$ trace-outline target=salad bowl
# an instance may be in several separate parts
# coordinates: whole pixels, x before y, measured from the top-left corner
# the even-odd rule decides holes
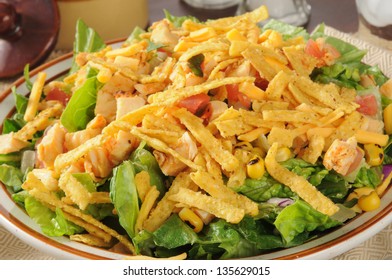
[[[360,214],[341,225],[330,229],[300,245],[285,249],[272,250],[267,253],[249,257],[249,259],[330,259],[351,249],[368,239],[392,223],[392,191],[389,187],[382,195],[380,207],[374,211],[366,212]],[[63,259],[123,259],[129,257],[124,254],[87,245],[73,241],[65,237],[50,237],[44,234],[40,228],[14,200],[7,187],[1,184],[0,189],[0,223],[12,233],[28,244],[56,258]],[[361,49],[367,49],[368,52],[363,61],[371,65],[378,65],[385,75],[392,77],[391,63],[392,55],[376,47],[333,29],[326,27],[325,32],[327,34],[347,41]],[[73,61],[72,54],[67,54],[36,68],[30,72],[30,79],[35,80],[40,72],[46,72],[48,82],[60,79],[68,73]],[[0,123],[2,123],[15,112],[15,103],[11,88],[0,95]],[[12,85],[20,95],[29,95],[26,78],[21,78]],[[124,41],[119,40],[108,43],[114,48],[119,47]]]

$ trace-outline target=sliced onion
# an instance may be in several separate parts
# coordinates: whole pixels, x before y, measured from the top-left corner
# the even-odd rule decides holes
[[[272,198],[267,201],[267,202],[273,204],[275,204],[280,207],[285,207],[291,205],[294,201],[292,199],[288,198]]]
[[[385,178],[391,173],[392,169],[392,165],[384,165],[383,168],[383,172],[382,170],[384,177]]]
[[[28,169],[33,168],[34,168],[36,159],[36,155],[35,151],[31,150],[27,150],[23,152],[21,162],[21,170],[24,174]]]

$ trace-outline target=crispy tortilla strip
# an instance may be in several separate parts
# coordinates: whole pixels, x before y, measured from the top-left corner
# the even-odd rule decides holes
[[[131,242],[126,237],[121,235],[114,230],[108,227],[99,221],[93,218],[92,216],[85,214],[78,209],[72,206],[67,205],[58,199],[54,194],[50,193],[44,193],[37,189],[33,189],[28,192],[37,199],[46,203],[52,206],[60,208],[65,212],[78,218],[96,227],[109,234],[117,239],[123,244],[135,255],[135,249]]]
[[[200,192],[195,192],[191,190],[180,187],[178,193],[169,196],[169,199],[176,202],[187,205],[189,207],[194,207],[201,210],[205,211],[217,217],[225,220],[230,223],[236,224],[240,222],[243,218],[245,214],[244,209],[235,207],[231,204],[220,199],[205,195]]]
[[[274,143],[270,148],[265,159],[265,165],[267,170],[272,177],[278,181],[289,187],[292,191],[296,193],[304,200],[308,203],[314,208],[318,211],[329,216],[331,216],[336,213],[340,209],[330,199],[325,196],[319,191],[303,177],[296,174],[292,172],[285,168],[276,161],[276,156],[278,148],[278,144]]]
[[[224,185],[218,180],[215,179],[212,175],[207,172],[203,171],[198,171],[190,174],[192,181],[209,194],[213,197],[220,199],[238,208],[244,209],[246,214],[248,214],[252,216],[256,216],[259,212],[257,204],[245,196],[237,193],[231,189]]]
[[[292,45],[294,46],[283,47],[283,51],[290,63],[292,67],[300,76],[304,76],[308,77],[311,74],[317,63],[317,59],[314,57],[310,55],[305,53],[304,49],[304,45]]]
[[[229,48],[229,44],[226,43],[215,39],[214,39],[207,41],[189,49],[180,56],[179,61],[180,62],[186,62],[191,58],[199,54],[204,54],[208,52],[216,52],[221,51],[228,52]]]
[[[279,127],[273,127],[267,137],[268,141],[268,144],[271,145],[274,143],[279,143],[279,145],[287,147],[292,147],[294,139],[302,133],[298,133],[297,130],[281,128]]]
[[[318,124],[319,122],[319,117],[320,117],[317,113],[311,112],[303,112],[295,110],[266,110],[262,111],[263,119],[268,121],[285,122],[291,123],[292,122],[301,123]]]
[[[183,156],[178,152],[175,150],[171,148],[164,142],[156,138],[153,138],[143,133],[142,133],[140,129],[136,127],[131,128],[131,133],[137,137],[141,139],[146,141],[148,145],[157,150],[171,155],[176,159],[180,161],[189,167],[194,170],[197,170],[201,168],[201,167],[196,164],[191,160]]]
[[[59,186],[64,192],[66,196],[67,197],[71,199],[81,210],[85,210],[89,203],[91,198],[91,194],[90,193],[83,184],[78,181],[71,173],[63,173],[60,177],[59,182]]]
[[[145,202],[144,201],[146,195],[149,191],[151,187],[150,182],[150,176],[148,172],[144,170],[142,170],[142,171],[136,174],[134,179],[137,190],[138,195],[141,202]]]
[[[323,136],[319,135],[314,135],[309,138],[309,144],[304,153],[302,157],[302,159],[312,164],[315,164],[318,159],[321,155],[323,151],[325,143],[325,139]]]
[[[112,203],[111,198],[110,200],[109,192],[94,192],[90,193],[91,196],[89,202],[91,204],[99,204]]]
[[[179,119],[188,129],[194,137],[211,155],[226,171],[234,171],[238,167],[239,163],[237,158],[226,149],[223,146],[219,140],[215,138],[209,130],[202,123],[201,119],[191,113],[185,109],[179,109],[172,114]]]
[[[363,123],[363,118],[364,118],[362,114],[356,111],[353,111],[350,115],[346,116],[344,120],[330,136],[326,138],[324,151],[326,151],[330,146],[334,140],[338,139],[342,140],[346,140],[351,137],[355,135],[355,134],[361,127]]]
[[[43,130],[53,123],[54,120],[52,118],[60,116],[63,110],[63,106],[59,103],[55,103],[53,106],[46,109],[42,111],[36,116],[35,116],[33,120],[29,122],[18,131],[14,133],[14,137],[19,140],[23,141],[27,141],[32,139],[35,133]]]
[[[213,27],[217,29],[226,29],[230,30],[234,28],[238,28],[238,22],[243,21],[248,21],[254,24],[255,24],[268,18],[269,15],[266,6],[263,5],[256,9],[244,14],[238,16],[222,18],[214,20],[207,21],[206,20],[205,25]]]
[[[104,248],[110,248],[113,244],[110,242],[106,242],[100,238],[91,234],[75,234],[70,236],[70,240],[86,244],[92,246]]]
[[[170,257],[164,258],[158,258],[147,256],[142,255],[128,256],[123,259],[126,260],[184,260],[187,258],[187,254],[186,253],[182,253],[182,254]]]
[[[274,78],[270,81],[266,90],[266,94],[267,94],[269,100],[278,101],[280,101],[282,95],[284,91],[287,87],[292,79],[293,79],[294,75],[291,75],[283,71],[279,71]]]
[[[74,149],[63,154],[60,154],[55,160],[54,165],[55,171],[58,175],[59,174],[67,167],[76,162],[91,150],[97,147],[99,147],[103,145],[106,140],[106,138],[104,135],[100,134],[95,137],[88,140],[81,145]]]
[[[213,122],[213,123],[219,131],[221,135],[225,138],[245,133],[250,131],[254,129],[254,127],[246,123],[240,112],[231,107],[228,109],[216,119]]]
[[[39,72],[31,90],[31,94],[30,94],[24,116],[24,120],[27,122],[32,121],[37,113],[38,107],[42,93],[44,87],[47,74],[44,72]]]
[[[221,71],[225,69],[230,65],[235,63],[239,61],[239,59],[237,58],[232,58],[234,59],[229,59],[219,62],[214,68],[211,72],[208,78],[208,81],[211,81],[217,78],[217,74]]]
[[[238,84],[244,82],[254,82],[254,77],[227,77],[222,79],[209,81],[201,84],[175,89],[171,89],[148,96],[148,102],[154,104],[166,105],[170,105],[174,104],[178,101],[183,99],[200,93],[207,92],[210,90],[226,85],[231,84]]]
[[[357,109],[359,106],[357,103],[348,101],[342,98],[340,94],[339,87],[331,83],[326,85],[316,83],[312,81],[309,77],[298,77],[293,83],[294,86],[307,95],[332,109],[339,109],[343,110],[347,114],[349,114]]]
[[[275,69],[269,65],[264,56],[263,52],[258,48],[254,48],[252,49],[248,48],[241,53],[244,58],[250,61],[253,67],[259,72],[260,76],[265,78],[266,80],[270,81],[274,78],[277,73]]]
[[[174,194],[179,191],[180,187],[191,189],[195,191],[199,188],[191,180],[188,173],[181,173],[176,176],[171,186],[162,199],[158,203],[156,207],[152,210],[150,215],[147,219],[143,224],[143,228],[151,232],[155,231],[158,228],[169,218],[175,208],[176,202],[169,199],[169,196]]]
[[[243,134],[237,136],[238,140],[248,142],[252,142],[257,139],[260,135],[264,135],[268,133],[271,130],[266,128],[260,127],[261,128],[257,128]]]
[[[135,228],[135,232],[140,232],[143,228],[143,224],[147,219],[158,198],[160,194],[160,193],[155,186],[152,186],[148,191],[142,204],[136,221]]]

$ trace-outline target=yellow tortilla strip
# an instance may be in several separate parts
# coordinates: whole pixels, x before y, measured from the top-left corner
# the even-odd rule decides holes
[[[208,193],[213,197],[218,198],[238,208],[244,209],[246,214],[248,214],[252,216],[256,216],[259,212],[257,203],[254,202],[245,196],[237,193],[220,182],[215,179],[212,175],[207,172],[203,171],[198,171],[190,174],[192,181]]]
[[[226,85],[231,84],[238,84],[244,82],[254,82],[254,77],[227,77],[222,79],[209,81],[201,84],[175,89],[171,89],[148,96],[148,102],[153,104],[166,105],[170,105],[174,104],[178,101],[183,99],[200,93],[207,92],[210,90]]]
[[[222,167],[225,171],[233,171],[237,168],[239,164],[238,159],[234,155],[224,148],[220,141],[216,138],[212,134],[203,124],[201,120],[185,109],[179,109],[172,114],[179,119],[181,123],[185,125],[195,138],[210,154]]]
[[[135,232],[140,232],[143,228],[143,224],[147,218],[149,214],[160,194],[160,193],[155,186],[152,186],[148,191],[142,204],[136,221],[135,228]]]
[[[333,203],[330,199],[325,196],[314,186],[308,182],[305,178],[294,173],[285,168],[276,161],[276,156],[278,148],[278,144],[274,143],[270,148],[265,159],[265,165],[268,172],[273,178],[287,186],[300,197],[318,211],[329,216],[331,216],[336,213],[339,209],[339,207]]]
[[[235,207],[231,204],[224,201],[220,199],[205,195],[200,192],[195,192],[191,190],[183,188],[180,188],[178,193],[169,196],[169,199],[173,201],[179,202],[188,206],[197,208],[212,214],[217,217],[225,220],[230,223],[237,224],[244,218],[245,212],[243,209]]]

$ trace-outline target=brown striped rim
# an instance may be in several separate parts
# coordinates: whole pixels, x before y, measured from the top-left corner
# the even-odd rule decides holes
[[[349,232],[332,240],[317,246],[295,253],[280,257],[274,258],[277,260],[292,260],[302,258],[332,247],[336,246],[341,243],[346,241],[358,234],[370,228],[385,217],[392,212],[392,201],[381,211],[375,216],[364,223],[360,226],[355,228]],[[98,255],[77,249],[58,242],[32,229],[23,223],[11,214],[0,204],[0,214],[13,225],[29,235],[45,244],[80,257],[93,260],[109,260],[110,258],[103,256],[106,250],[102,249],[103,255]],[[30,76],[34,76],[39,72],[44,70],[64,60],[73,57],[71,52],[50,61],[36,68],[30,72]],[[21,77],[0,95],[0,103],[12,92],[11,90],[13,86],[19,87],[25,81],[24,77]],[[51,77],[50,81],[54,80],[65,74],[68,70],[68,69]],[[118,43],[124,41],[124,37],[107,42],[108,45]],[[0,185],[4,191],[8,196],[11,201],[12,199],[11,195],[5,186],[1,182]],[[360,215],[357,216],[344,225],[346,225],[358,218]],[[261,257],[264,255],[257,255],[249,259]],[[10,111],[9,115],[11,115],[14,108]],[[336,228],[333,232],[340,229]],[[2,128],[2,123],[0,129]]]

